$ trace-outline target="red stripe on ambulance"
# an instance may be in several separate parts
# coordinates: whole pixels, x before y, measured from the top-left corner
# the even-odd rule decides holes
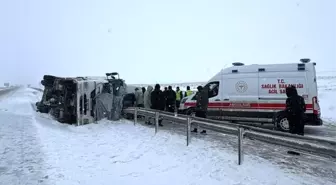
[[[265,109],[270,110],[277,109],[281,110],[285,108],[286,105],[281,103],[241,103],[223,102],[209,102],[208,107],[211,108],[217,108],[236,109]],[[195,107],[196,105],[196,103],[192,102],[186,102],[184,105],[184,106],[189,107]],[[311,110],[313,109],[313,105],[311,104],[307,104],[306,106],[307,110]]]

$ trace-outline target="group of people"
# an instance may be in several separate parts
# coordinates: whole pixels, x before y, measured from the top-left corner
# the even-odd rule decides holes
[[[146,90],[144,87],[140,88],[135,88],[135,92],[127,94],[124,98],[124,107],[129,107],[134,106],[163,111],[172,112],[172,113],[177,112],[180,105],[181,100],[185,97],[194,93],[190,90],[190,86],[187,86],[187,89],[184,94],[179,87],[176,87],[176,91],[173,90],[171,86],[165,87],[163,92],[161,88],[160,84],[156,84],[154,88],[149,85]],[[208,90],[204,90],[202,86],[198,86],[198,92],[196,93],[196,97],[197,101],[195,111],[195,116],[199,117],[206,118],[206,114],[208,105]],[[146,124],[151,124],[149,118],[145,118]],[[162,123],[162,119],[159,119],[159,126],[163,126]],[[197,128],[196,128],[191,132],[197,132]],[[201,133],[207,133],[204,129]]]
[[[161,86],[157,83],[154,88],[154,90],[152,86],[148,86],[147,89],[143,87],[141,89],[137,88],[135,89],[135,93],[131,93],[127,94],[124,98],[124,107],[129,107],[134,106],[163,111],[174,112],[179,108],[180,102],[182,98],[193,94],[188,85],[187,91],[183,94],[179,87],[177,87],[175,92],[171,86],[165,87],[163,92],[161,89]],[[289,133],[295,134],[304,135],[304,114],[306,110],[305,102],[302,96],[299,96],[297,90],[295,86],[291,86],[286,88],[286,95],[287,95],[285,112],[289,122]],[[207,86],[203,87],[199,85],[197,88],[196,99],[195,116],[197,117],[206,118],[208,105],[209,102],[208,97],[209,90]],[[159,119],[159,126],[163,126],[162,123],[162,119]],[[151,124],[148,118],[144,121],[148,124]],[[193,128],[192,132],[198,132],[197,128]],[[201,133],[207,133],[204,129]]]
[[[178,110],[181,101],[184,96],[188,96],[192,94],[193,93],[188,85],[187,90],[183,96],[183,93],[178,86],[177,88],[176,86],[176,91],[172,90],[172,86],[165,87],[163,92],[161,89],[161,87],[159,84],[155,84],[154,90],[153,87],[149,85],[146,90],[143,86],[141,89],[137,88],[135,90],[134,96],[135,102],[135,106],[138,107],[142,107],[150,109],[158,110],[163,111],[174,112]],[[150,120],[146,118],[146,123],[150,125]],[[160,120],[158,125],[162,126],[162,120]]]
[[[162,110],[170,112],[175,112],[179,108],[181,100],[183,99],[183,97],[191,95],[193,93],[188,85],[187,90],[183,95],[183,93],[178,86],[177,88],[176,86],[176,91],[172,90],[172,86],[165,87],[163,92],[162,90],[161,92],[161,86],[158,84],[156,84],[154,90],[152,86],[148,86],[146,90],[145,86],[140,89],[135,87],[135,91],[133,99],[136,107],[152,108],[153,109]]]

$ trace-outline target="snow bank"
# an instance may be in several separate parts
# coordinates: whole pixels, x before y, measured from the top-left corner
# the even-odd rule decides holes
[[[319,75],[317,79],[318,87],[318,93],[321,110],[322,119],[324,120],[324,125],[331,125],[336,126],[336,75],[331,72],[329,73],[324,73]]]

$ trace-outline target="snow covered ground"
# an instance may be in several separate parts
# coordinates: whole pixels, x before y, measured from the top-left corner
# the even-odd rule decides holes
[[[5,91],[13,88],[14,87],[0,87],[0,91]]]
[[[317,79],[318,85],[319,95],[319,99],[321,108],[321,112],[323,120],[324,120],[324,124],[328,126],[332,126],[336,127],[336,72],[325,72],[327,73],[320,74]]]
[[[41,93],[32,89],[21,88],[9,96],[0,99],[0,185],[15,185],[22,184],[29,185],[42,184],[73,185],[77,184],[88,185],[120,184],[131,185],[192,184],[254,184],[258,185],[265,184],[336,184],[335,161],[316,158],[311,158],[311,162],[303,162],[302,158],[309,159],[309,156],[282,156],[282,165],[266,158],[257,156],[247,147],[245,151],[244,162],[242,166],[237,166],[237,152],[229,145],[233,140],[214,140],[210,134],[204,137],[193,136],[191,145],[187,147],[184,135],[180,134],[179,130],[168,130],[174,128],[165,126],[166,129],[161,128],[158,134],[154,135],[154,128],[138,125],[134,126],[132,122],[126,121],[112,122],[106,121],[79,127],[60,124],[46,116],[35,112],[32,105],[38,100]],[[253,148],[265,153],[266,145],[257,144]]]

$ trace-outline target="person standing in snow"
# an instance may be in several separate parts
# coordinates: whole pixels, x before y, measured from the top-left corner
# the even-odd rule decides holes
[[[190,90],[190,86],[187,86],[187,89],[184,96],[185,97],[189,96],[193,94],[193,91]]]
[[[163,95],[164,97],[165,110],[167,110],[166,105],[167,98],[168,94],[168,87],[164,87]]]
[[[178,110],[180,106],[180,103],[183,98],[183,94],[179,87],[176,87],[176,109]]]
[[[125,109],[129,107],[133,107],[134,106],[136,101],[135,94],[133,93],[130,93],[126,94],[123,98],[123,109]],[[123,111],[123,115],[125,115],[126,119],[133,119],[134,116],[133,115],[129,113],[124,113]]]
[[[286,88],[286,94],[288,98],[286,100],[286,107],[285,112],[286,112],[289,123],[289,132],[293,134],[304,135],[304,124],[303,120],[304,116],[304,112],[306,111],[306,105],[303,97],[298,95],[298,94],[297,90],[295,86],[291,86]]]
[[[176,102],[176,94],[174,90],[173,91],[172,86],[169,86],[168,89],[166,96],[167,96],[166,101],[166,108],[168,112],[172,112],[172,114],[175,110]]]
[[[144,107],[144,95],[140,89],[139,88],[135,88],[135,92],[136,104],[137,107]]]
[[[153,87],[149,85],[147,88],[147,89],[144,94],[144,107],[147,109],[151,109],[152,104],[151,101],[151,94],[153,90]],[[149,117],[146,117],[145,119],[145,123],[150,124],[150,122]]]
[[[208,105],[209,100],[208,99],[208,95],[209,91],[208,87],[203,88],[202,86],[199,86],[197,87],[198,91],[196,95],[196,99],[195,116],[198,117],[202,118],[206,118],[206,116]],[[196,132],[198,132],[197,128],[194,128],[192,132],[198,133]],[[200,133],[203,134],[207,133],[206,132],[206,130],[204,130]]]
[[[132,107],[134,106],[136,101],[135,94],[133,93],[130,93],[126,94],[123,98],[123,104],[124,108]]]
[[[157,84],[156,83],[154,91],[151,94],[151,108],[156,110],[163,111],[164,111],[165,107],[165,98],[164,93],[160,90],[160,86],[161,85]],[[163,126],[162,123],[162,119],[160,119],[159,122],[159,126]]]

